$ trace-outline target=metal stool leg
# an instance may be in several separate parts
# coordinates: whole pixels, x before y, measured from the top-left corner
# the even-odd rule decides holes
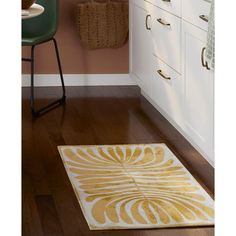
[[[36,114],[34,106],[34,50],[35,48],[34,44],[31,48],[31,60],[30,58],[31,66],[31,94],[30,99],[31,111],[33,116],[36,116]]]
[[[35,46],[34,44],[31,48],[31,58],[23,58],[23,61],[26,61],[31,62],[31,90],[30,103],[32,115],[35,117],[37,117],[51,110],[64,103],[66,98],[66,95],[64,81],[63,76],[60,59],[59,52],[56,41],[53,37],[51,40],[53,40],[55,49],[58,66],[59,70],[62,87],[62,91],[63,93],[61,98],[51,103],[44,107],[43,107],[36,111],[35,108],[34,86],[34,69],[35,55],[34,50],[35,52]]]
[[[61,65],[59,52],[56,39],[54,37],[53,39],[54,45],[56,53],[56,54],[58,65],[59,70],[60,74],[61,81],[63,92],[63,96],[61,97],[65,100],[66,95],[65,92],[65,88],[63,76]]]

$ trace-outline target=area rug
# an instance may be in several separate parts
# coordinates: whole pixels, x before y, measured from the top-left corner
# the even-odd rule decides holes
[[[144,145],[118,145],[96,146],[62,146],[58,147],[61,156],[67,173],[88,224],[91,230],[128,229],[153,228],[164,228],[190,226],[205,226],[214,224],[214,201],[193,177],[169,149],[165,144],[146,144]]]

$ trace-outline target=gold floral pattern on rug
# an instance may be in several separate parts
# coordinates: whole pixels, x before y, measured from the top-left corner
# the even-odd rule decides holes
[[[155,228],[185,226],[202,225],[212,225],[214,221],[213,201],[210,197],[164,144],[146,144],[144,145],[121,145],[99,146],[62,146],[58,148],[60,152],[67,172],[86,219],[91,229],[108,229],[131,228]]]

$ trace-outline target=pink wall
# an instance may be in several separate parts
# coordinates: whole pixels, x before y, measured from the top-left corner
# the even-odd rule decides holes
[[[58,31],[55,37],[57,40],[60,52],[62,65],[64,74],[109,74],[128,73],[129,69],[129,54],[128,41],[122,48],[116,49],[105,49],[90,51],[81,47],[78,35],[76,31],[74,16],[74,8],[78,0],[60,0],[60,18]],[[58,72],[54,50],[52,42],[50,42],[37,46],[35,51],[36,57],[36,73],[41,74],[57,74]],[[29,63],[23,62],[23,73],[29,73],[30,69]],[[28,57],[30,52],[29,47],[23,47],[23,55]]]

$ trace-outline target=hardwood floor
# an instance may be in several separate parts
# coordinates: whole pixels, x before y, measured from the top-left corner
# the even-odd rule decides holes
[[[65,171],[57,149],[57,145],[104,144],[149,143],[165,142],[180,160],[211,195],[213,195],[214,187],[214,170],[201,156],[140,94],[139,88],[132,86],[124,87],[74,87],[67,88],[67,101],[65,106],[56,109],[35,120],[31,118],[28,87],[23,89],[22,115],[23,143],[22,167],[23,191],[23,220],[22,235],[27,236],[101,236],[210,236],[214,235],[214,227],[203,227],[170,229],[106,231],[90,231],[84,218]],[[38,106],[59,95],[60,90],[56,88],[41,88],[37,90]]]

